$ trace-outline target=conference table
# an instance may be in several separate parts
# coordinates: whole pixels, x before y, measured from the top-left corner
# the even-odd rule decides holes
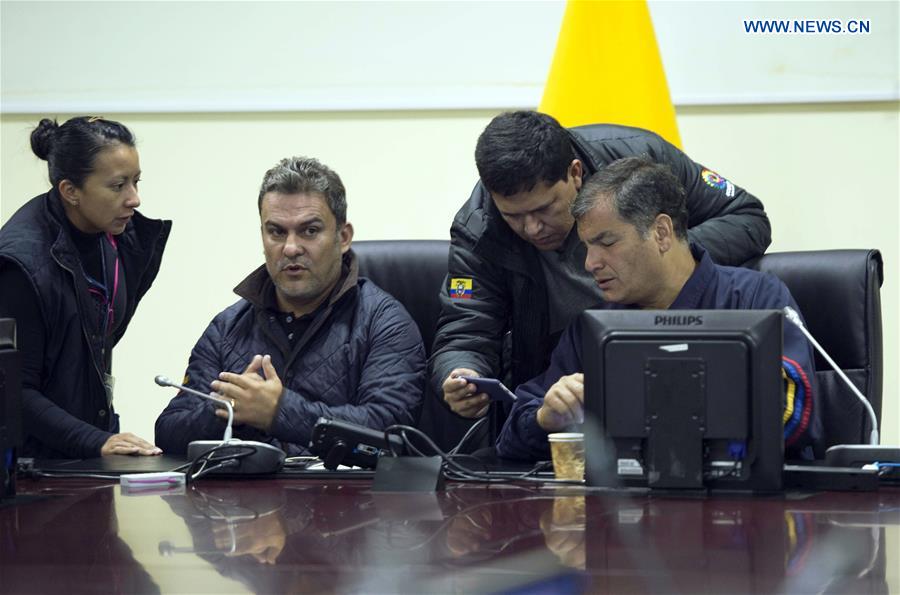
[[[336,473],[333,477],[203,478],[188,486],[127,492],[116,481],[75,478],[20,479],[17,497],[0,508],[0,590],[4,593],[140,593],[151,592],[222,593],[474,593],[658,592],[705,593],[885,593],[900,590],[900,488],[885,487],[873,492],[788,492],[770,495],[726,494],[664,494],[523,483],[493,484],[449,483],[443,491],[428,493],[373,492],[371,479]]]

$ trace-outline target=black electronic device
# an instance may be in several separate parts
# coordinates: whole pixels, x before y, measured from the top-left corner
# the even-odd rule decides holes
[[[586,481],[588,485],[669,489],[724,489],[775,491],[782,489],[783,452],[783,383],[781,373],[783,314],[777,310],[703,310],[663,311],[641,310],[588,310],[581,315],[585,392]]]
[[[516,398],[515,394],[509,389],[499,380],[491,378],[460,376],[460,378],[476,386],[478,392],[487,394],[491,401],[499,401],[511,404],[515,402]]]
[[[893,463],[900,463],[900,447],[887,447],[893,450],[887,450],[883,447],[864,444],[854,445],[835,445],[828,448],[825,455],[825,462],[827,466],[844,467],[861,467],[874,462]]]
[[[46,473],[59,474],[91,474],[114,475],[146,473],[160,473],[171,472],[179,468],[183,468],[189,461],[180,456],[176,457],[164,454],[156,456],[110,455],[86,459],[39,459],[33,460],[33,466],[35,470]],[[25,460],[20,458],[20,463]]]
[[[443,459],[439,456],[422,457],[407,456],[383,457],[379,462],[375,474],[372,486],[372,492],[435,492],[444,490]]]
[[[0,499],[15,497],[15,485],[17,452],[22,443],[21,404],[21,356],[16,348],[16,325],[14,319],[0,319]]]
[[[371,469],[376,468],[380,457],[391,454],[384,432],[347,422],[319,417],[314,427],[309,448],[312,453],[321,458],[326,469],[335,470],[339,465],[354,466]],[[405,450],[403,441],[399,436],[391,435],[390,440],[394,453],[402,455]]]
[[[783,476],[785,489],[795,489],[807,491],[818,491],[822,490],[835,491],[876,491],[879,486],[879,475],[877,469],[866,469],[857,467],[843,466],[791,465],[785,464]]]

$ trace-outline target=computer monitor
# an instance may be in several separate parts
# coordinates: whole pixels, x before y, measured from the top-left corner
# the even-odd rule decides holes
[[[580,318],[585,385],[585,431],[587,484],[596,486],[776,491],[781,489],[784,457],[783,434],[783,385],[781,370],[783,314],[777,310],[702,310],[662,311],[639,310],[588,310]]]
[[[0,319],[0,499],[13,497],[15,493],[15,481],[16,451],[22,441],[21,418],[21,364],[20,355],[16,349],[16,334],[15,319]]]

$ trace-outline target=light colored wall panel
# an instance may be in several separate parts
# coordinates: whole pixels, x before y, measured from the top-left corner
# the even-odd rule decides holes
[[[4,112],[28,113],[54,111],[119,113],[138,112],[419,109],[530,107],[539,102],[556,42],[565,3],[559,0],[330,2],[196,1],[45,2],[4,0],[0,5],[2,99]],[[898,99],[898,3],[877,1],[781,2],[753,1],[705,2],[664,0],[649,3],[674,102],[679,105]],[[837,23],[846,33],[747,33],[745,23],[776,23],[796,31],[798,22],[833,31]],[[846,34],[852,23],[866,23],[868,33]]]
[[[495,112],[367,112],[314,114],[122,115],[138,136],[143,171],[143,213],[176,220],[159,278],[144,300],[124,340],[116,350],[117,404],[125,429],[152,437],[154,420],[173,394],[152,384],[156,373],[180,378],[192,346],[214,314],[235,300],[231,288],[262,261],[256,206],[257,187],[265,170],[286,154],[305,154],[320,158],[341,174],[348,190],[349,216],[357,231],[357,239],[447,238],[450,220],[471,189],[476,176],[472,155],[476,138]],[[900,442],[898,407],[898,240],[898,128],[897,103],[833,106],[778,106],[743,108],[694,108],[678,110],[681,130],[687,153],[754,192],[764,201],[775,229],[772,250],[876,247],[884,251],[886,280],[883,289],[885,349],[884,441]],[[28,129],[39,117],[3,115],[0,124],[0,223],[29,198],[46,189],[46,169],[28,150]]]

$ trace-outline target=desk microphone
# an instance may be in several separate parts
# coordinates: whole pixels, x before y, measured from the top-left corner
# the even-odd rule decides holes
[[[861,466],[865,469],[875,469],[880,474],[898,467],[900,462],[900,448],[892,445],[880,445],[877,418],[870,403],[809,332],[805,327],[798,313],[791,306],[786,306],[782,309],[786,319],[799,328],[808,340],[812,344],[865,407],[872,427],[869,445],[843,444],[834,445],[828,448],[825,455],[826,466],[841,467]]]
[[[171,541],[161,541],[158,545],[159,554],[164,557],[171,557],[173,554],[186,553],[202,555],[229,554],[235,554],[237,550],[237,541],[233,524],[228,522],[229,533],[231,538],[231,543],[230,548],[225,550],[219,549],[214,549],[198,550],[193,547],[179,546],[174,545]]]
[[[222,473],[255,474],[264,474],[277,472],[283,465],[286,455],[281,449],[266,443],[255,441],[243,441],[232,437],[233,413],[233,406],[231,401],[214,393],[207,394],[173,382],[164,375],[156,375],[155,380],[156,384],[163,387],[172,387],[196,396],[219,403],[227,409],[228,419],[222,441],[208,440],[194,440],[188,444],[187,453],[188,459],[193,461],[213,449],[218,449],[222,455],[237,454],[246,454],[250,450],[251,454],[238,459],[240,465],[225,468]],[[227,445],[224,449],[220,448]]]
[[[228,441],[232,439],[233,407],[231,401],[222,397],[211,394],[203,393],[194,389],[172,382],[169,378],[163,375],[157,375],[154,380],[158,386],[165,387],[172,387],[196,396],[216,402],[222,405],[227,409],[228,415],[227,425],[223,437],[223,441]]]
[[[845,384],[849,387],[865,408],[872,426],[869,445],[878,445],[879,441],[878,422],[872,406],[860,391],[849,379],[846,375],[805,327],[798,313],[791,306],[785,306],[783,309],[786,319],[799,328],[799,329],[835,371]]]

